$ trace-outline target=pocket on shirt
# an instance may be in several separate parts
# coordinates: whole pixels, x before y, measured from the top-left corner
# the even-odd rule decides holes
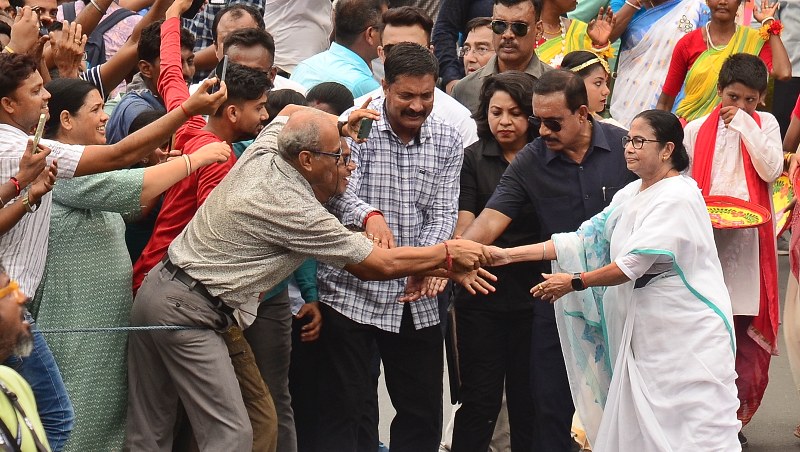
[[[417,196],[417,206],[424,207],[430,206],[434,199],[439,185],[436,183],[437,175],[431,171],[426,169],[419,169],[416,175],[415,188]]]

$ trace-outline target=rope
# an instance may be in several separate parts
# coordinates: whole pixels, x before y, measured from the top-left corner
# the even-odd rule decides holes
[[[112,333],[132,331],[143,331],[166,330],[183,330],[206,329],[201,327],[193,326],[167,325],[153,325],[151,326],[139,326],[117,327],[100,327],[78,328],[43,329],[38,330],[44,334],[80,333]]]

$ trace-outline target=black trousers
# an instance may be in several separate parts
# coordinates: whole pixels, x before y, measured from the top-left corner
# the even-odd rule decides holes
[[[456,328],[461,384],[459,393],[462,404],[456,413],[452,446],[452,452],[487,452],[502,403],[503,392],[505,388],[510,427],[512,452],[532,452],[532,426],[534,422],[534,408],[529,384],[530,380],[531,334],[533,311],[489,311],[470,308],[456,307]]]
[[[399,333],[393,333],[353,321],[321,302],[324,324],[320,339],[322,357],[318,381],[320,385],[320,417],[318,451],[323,452],[374,452],[377,448],[377,426],[370,422],[365,412],[375,402],[377,381],[371,368],[376,343],[383,362],[387,389],[397,413],[391,423],[391,452],[436,452],[441,439],[442,415],[443,343],[439,325],[415,330],[409,306],[405,307]],[[367,429],[374,431],[374,436],[362,432]]]
[[[567,452],[572,450],[571,426],[574,409],[561,346],[555,321],[553,305],[537,300],[534,304],[531,338],[531,392],[534,403],[533,450],[545,452]]]
[[[791,113],[796,103],[800,90],[800,77],[796,76],[786,81],[775,80],[772,112],[778,121],[782,137],[784,137],[791,119]]]
[[[297,437],[297,444],[298,452],[315,452],[317,443],[319,423],[319,391],[318,386],[320,353],[319,340],[312,342],[304,342],[300,341],[301,328],[308,323],[303,319],[292,319],[292,344],[289,374],[289,390],[291,397],[291,403],[294,413],[294,419]]]

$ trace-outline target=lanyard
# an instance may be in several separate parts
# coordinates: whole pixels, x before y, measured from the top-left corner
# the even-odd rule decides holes
[[[17,395],[12,391],[0,380],[0,389],[12,404],[15,410],[15,414],[22,417],[22,422],[18,422],[17,429],[18,430],[16,440],[17,448],[12,450],[20,450],[22,441],[21,426],[23,422],[26,425],[31,434],[36,446],[37,452],[47,452],[48,450],[41,441],[35,431],[32,423],[27,416],[23,408],[19,403]],[[3,435],[5,437],[5,431]]]

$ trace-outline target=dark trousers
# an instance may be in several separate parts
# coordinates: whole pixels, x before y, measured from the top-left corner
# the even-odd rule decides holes
[[[800,94],[800,77],[794,77],[789,80],[783,81],[775,80],[772,112],[778,121],[782,137],[784,137],[791,119],[791,113]]]
[[[442,413],[443,345],[439,325],[415,330],[409,306],[405,307],[399,333],[392,333],[353,321],[321,302],[324,325],[321,333],[320,344],[322,355],[319,377],[321,405],[318,450],[322,452],[374,452],[377,448],[377,426],[365,419],[365,408],[374,404],[377,382],[371,370],[375,343],[383,361],[387,389],[397,413],[391,424],[391,452],[437,452],[441,437]],[[374,432],[366,442],[361,432],[368,428]]]
[[[561,346],[555,321],[553,305],[537,300],[534,304],[531,338],[531,393],[534,404],[533,451],[566,452],[572,450],[571,427],[574,409]]]
[[[484,452],[488,450],[502,402],[504,386],[506,393],[511,439],[511,447],[514,452],[532,451],[532,426],[534,422],[534,410],[530,389],[530,371],[532,311],[514,311],[510,312],[490,311],[456,307],[456,327],[461,375],[460,398],[462,404],[456,413],[453,435],[452,452]]]
[[[318,386],[320,358],[319,340],[312,342],[304,342],[300,341],[301,328],[308,323],[303,319],[294,319],[292,323],[292,339],[291,358],[289,370],[289,391],[291,395],[291,403],[294,413],[294,419],[297,438],[297,446],[298,452],[315,452],[318,438],[319,420],[319,390]]]

